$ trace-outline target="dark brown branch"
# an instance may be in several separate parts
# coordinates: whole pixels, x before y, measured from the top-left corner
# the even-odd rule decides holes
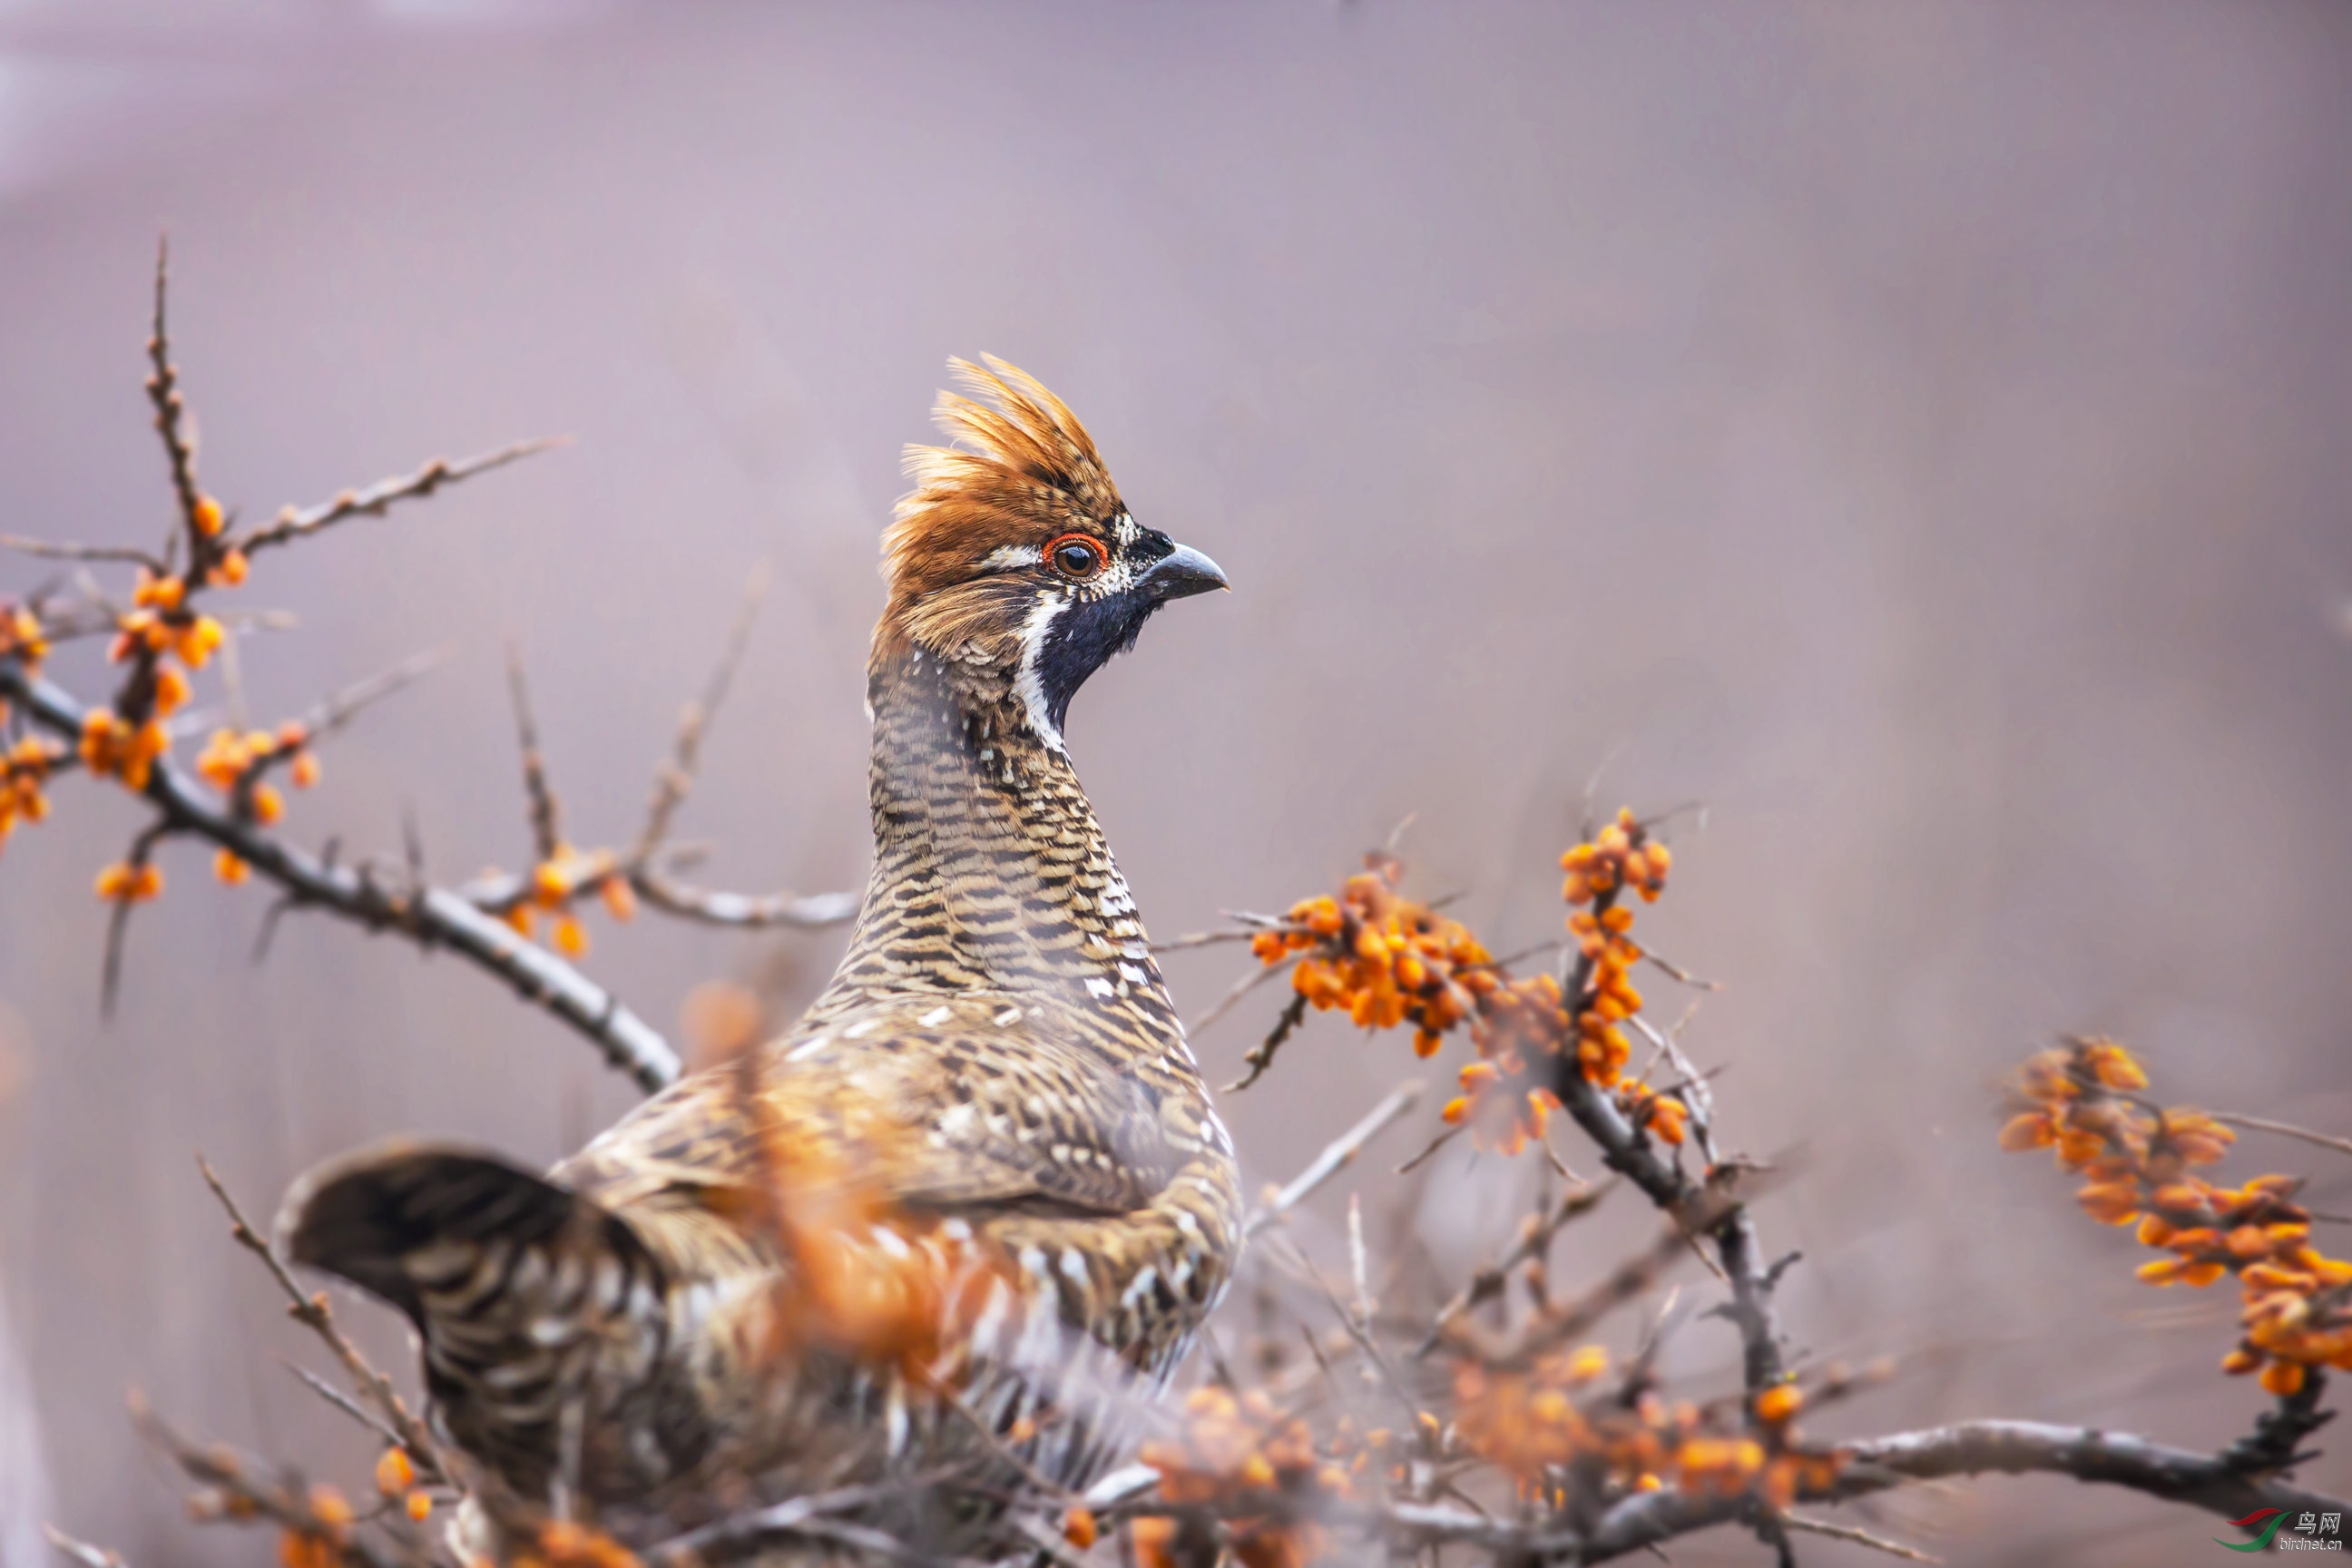
[[[177,385],[177,370],[172,361],[166,325],[168,267],[168,237],[159,237],[155,274],[152,332],[146,347],[152,368],[144,386],[154,411],[154,425],[164,445],[183,530],[191,550],[190,579],[201,581],[212,542],[198,521],[203,499],[194,476],[194,440],[183,427],[184,403]]]
[[[233,547],[248,553],[289,542],[357,516],[383,516],[395,502],[428,497],[444,485],[454,484],[539,453],[570,445],[570,437],[550,437],[525,441],[456,461],[435,458],[409,475],[387,479],[359,491],[345,491],[330,501],[306,509],[285,507],[272,522],[235,541]]]
[[[523,662],[519,646],[510,641],[507,647],[509,681],[537,862],[543,864],[556,860],[562,842],[559,806],[549,783],[530,699]]]
[[[1304,1021],[1307,1005],[1307,998],[1302,994],[1294,996],[1278,1016],[1276,1025],[1264,1040],[1244,1057],[1247,1071],[1243,1078],[1225,1086],[1225,1092],[1237,1092],[1247,1089],[1259,1079],[1271,1066],[1279,1048]]]
[[[535,946],[457,893],[435,887],[388,889],[363,874],[322,862],[218,805],[205,787],[167,760],[157,761],[144,794],[173,831],[196,835],[229,850],[278,887],[293,905],[325,910],[375,931],[396,931],[429,949],[446,949],[509,984],[521,997],[551,1013],[596,1045],[607,1061],[651,1093],[677,1079],[679,1060],[666,1040],[610,993],[556,955]],[[71,742],[80,734],[83,708],[60,689],[45,679],[29,679],[13,663],[0,662],[0,694],[21,705],[39,726]]]

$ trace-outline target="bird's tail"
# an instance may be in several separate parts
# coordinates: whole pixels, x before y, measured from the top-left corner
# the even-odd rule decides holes
[[[334,1160],[307,1173],[289,1193],[278,1225],[282,1246],[294,1261],[340,1276],[404,1311],[418,1329],[436,1418],[457,1445],[522,1496],[544,1495],[550,1481],[578,1458],[565,1451],[567,1431],[648,1373],[666,1331],[661,1267],[625,1222],[587,1198],[493,1156],[460,1148],[408,1143],[378,1146]]]

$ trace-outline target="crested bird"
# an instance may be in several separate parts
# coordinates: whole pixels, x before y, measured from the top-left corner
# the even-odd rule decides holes
[[[912,484],[881,541],[887,595],[867,661],[873,870],[846,952],[822,994],[783,1037],[671,1085],[543,1176],[465,1147],[398,1142],[335,1160],[296,1184],[279,1224],[287,1253],[391,1303],[416,1328],[434,1417],[477,1495],[467,1526],[480,1550],[515,1549],[512,1521],[570,1510],[644,1542],[743,1506],[847,1486],[875,1488],[874,1514],[940,1552],[1011,1553],[1005,1500],[1038,1484],[1081,1489],[1116,1462],[1137,1405],[1161,1386],[1228,1284],[1243,1233],[1233,1145],[1209,1098],[1129,892],[1071,763],[1063,731],[1073,694],[1166,603],[1228,585],[1214,562],[1133,516],[1079,420],[1035,378],[990,357],[950,363],[968,395],[942,393],[936,414],[951,444],[907,449]],[[860,1561],[837,1542],[765,1561]],[[942,1485],[889,1494],[889,1479],[945,1475]]]

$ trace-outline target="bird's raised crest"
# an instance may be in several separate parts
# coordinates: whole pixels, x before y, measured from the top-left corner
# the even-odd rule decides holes
[[[899,500],[882,542],[883,573],[891,591],[886,628],[921,596],[971,575],[998,552],[1037,546],[1059,531],[1084,531],[1101,536],[1124,507],[1091,437],[1072,411],[1037,379],[1005,361],[983,353],[981,364],[951,358],[950,371],[965,394],[943,390],[935,407],[935,420],[956,446],[909,445],[903,466],[916,488]]]

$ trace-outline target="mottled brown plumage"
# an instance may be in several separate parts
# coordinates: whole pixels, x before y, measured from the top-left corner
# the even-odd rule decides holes
[[[1062,743],[1069,695],[1166,600],[1223,584],[1213,563],[1134,521],[1076,418],[1036,381],[997,361],[955,368],[984,402],[944,394],[939,416],[962,449],[910,448],[914,481],[883,542],[889,595],[869,657],[875,869],[846,956],[804,1019],[740,1068],[705,1071],[656,1096],[542,1180],[473,1152],[411,1148],[373,1151],[314,1174],[289,1200],[291,1252],[375,1291],[417,1321],[438,1420],[499,1499],[529,1510],[561,1483],[614,1526],[647,1538],[738,1502],[965,1461],[976,1484],[882,1508],[882,1517],[943,1551],[1004,1552],[1001,1495],[1024,1480],[1003,1449],[1063,1485],[1084,1485],[1117,1455],[1128,1405],[1159,1385],[1225,1287],[1240,1237],[1232,1146],[1214,1115],[1129,895]],[[908,1256],[940,1288],[919,1334],[870,1288],[874,1260]]]

